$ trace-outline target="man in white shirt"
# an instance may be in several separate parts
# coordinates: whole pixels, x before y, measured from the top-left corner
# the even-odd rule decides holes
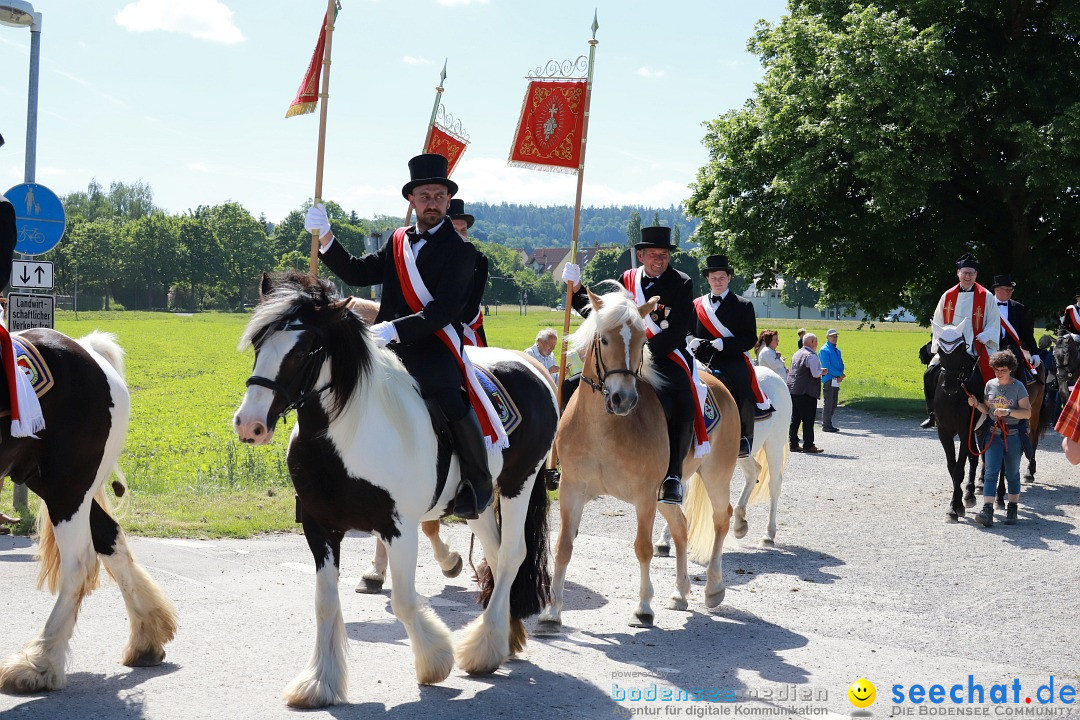
[[[545,328],[538,332],[534,344],[528,348],[524,352],[535,359],[557,380],[559,368],[552,352],[557,344],[558,336],[555,330],[551,328]]]

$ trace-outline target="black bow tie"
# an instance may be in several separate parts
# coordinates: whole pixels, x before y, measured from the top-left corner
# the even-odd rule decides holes
[[[415,244],[422,240],[430,239],[431,236],[426,232],[418,232],[410,235],[409,239],[411,244]]]
[[[1000,301],[996,303],[1000,306],[1007,306],[1008,304],[1008,302],[1007,301],[1003,302]]]
[[[717,303],[721,302],[723,298],[722,296],[714,295],[710,294],[709,298],[710,302]]]

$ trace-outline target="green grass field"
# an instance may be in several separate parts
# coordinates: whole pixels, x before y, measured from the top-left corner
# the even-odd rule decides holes
[[[198,537],[245,536],[264,531],[294,531],[293,495],[283,459],[290,425],[279,428],[271,445],[255,448],[237,442],[230,421],[241,400],[253,360],[252,352],[235,350],[248,315],[207,313],[190,316],[140,312],[80,313],[77,320],[71,312],[57,312],[57,330],[78,338],[96,329],[114,333],[127,354],[127,377],[132,395],[132,418],[122,465],[131,489],[120,506],[119,515],[128,532],[156,536]],[[888,323],[872,328],[853,322],[831,323],[841,331],[840,343],[848,370],[840,402],[850,407],[915,418],[922,411],[921,373],[916,350],[929,338],[926,330],[910,324]],[[550,326],[562,333],[563,313],[533,306],[522,316],[516,306],[501,306],[484,320],[490,344],[519,349],[531,345],[538,330]],[[823,338],[826,327],[809,321],[760,320],[759,328],[781,329],[780,349],[788,363],[795,348],[795,328],[803,325]],[[11,508],[11,483],[5,483],[0,508]]]

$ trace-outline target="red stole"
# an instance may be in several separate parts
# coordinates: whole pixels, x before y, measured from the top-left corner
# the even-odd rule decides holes
[[[705,295],[695,299],[694,304],[697,317],[715,338],[728,338],[733,337],[733,333],[719,321],[711,307],[711,303],[707,302]],[[767,409],[771,404],[760,387],[752,361],[748,352],[743,352],[743,359],[748,368],[751,388],[756,402],[760,409]]]
[[[994,378],[994,374],[989,365],[989,354],[984,344],[973,338],[982,332],[986,309],[986,304],[989,294],[987,290],[978,283],[974,283],[972,291],[973,297],[970,322],[971,320],[973,342],[981,373],[984,381]],[[961,286],[957,284],[945,293],[945,303],[943,309],[943,321],[949,325],[956,325],[953,320]]]
[[[461,350],[461,339],[453,325],[447,325],[434,333],[452,353],[462,374],[463,383],[470,403],[475,410],[490,451],[508,447],[508,437],[487,395],[479,385],[468,357]],[[406,303],[413,312],[420,312],[426,304],[420,294],[430,299],[430,291],[425,287],[417,269],[414,255],[406,250],[406,228],[402,227],[395,231],[392,238],[395,268]]]

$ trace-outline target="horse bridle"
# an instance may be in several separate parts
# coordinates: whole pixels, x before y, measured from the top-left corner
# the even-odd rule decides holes
[[[942,390],[948,395],[954,395],[958,393],[955,389],[950,392],[948,380],[953,379],[963,389],[964,383],[971,371],[973,363],[969,363],[959,368],[947,368],[942,364],[941,368],[942,374]],[[949,355],[958,350],[960,345],[965,340],[962,336],[952,341],[943,341],[939,339],[939,354]]]
[[[643,362],[645,344],[642,344],[641,359],[637,371],[626,368],[607,369],[602,360],[600,349],[601,336],[597,334],[594,338],[593,346],[594,366],[597,377],[596,381],[582,375],[580,380],[605,397],[609,395],[606,385],[606,379],[612,375],[625,374],[640,378],[640,368]]]
[[[273,427],[291,411],[300,409],[304,404],[329,389],[333,383],[328,381],[323,387],[316,390],[314,386],[320,369],[326,358],[326,350],[324,344],[320,343],[302,360],[300,367],[288,383],[282,383],[276,380],[252,374],[245,382],[246,388],[254,385],[266,388],[284,397],[287,405],[272,419],[267,418],[269,426]],[[294,318],[283,321],[274,332],[291,331],[303,331],[311,329],[300,320]]]

